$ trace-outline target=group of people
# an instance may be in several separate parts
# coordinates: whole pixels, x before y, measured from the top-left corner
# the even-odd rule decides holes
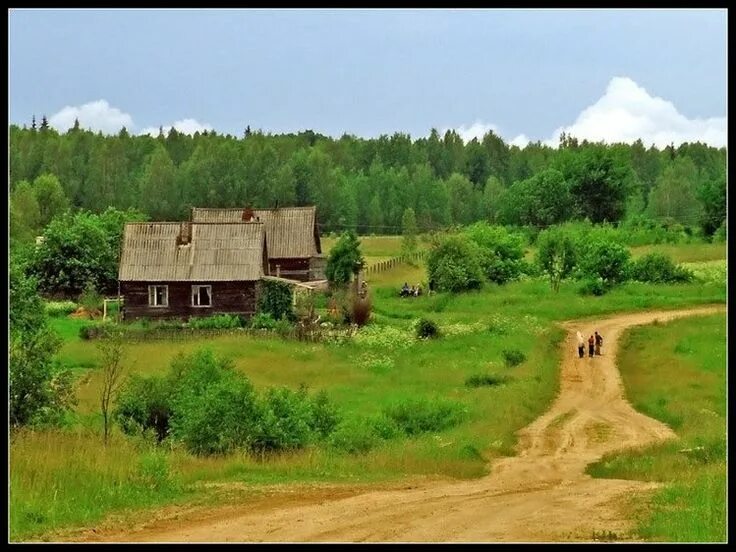
[[[401,289],[399,293],[400,297],[416,297],[421,296],[422,292],[420,284],[411,287],[405,282]]]
[[[590,336],[587,341],[588,347],[588,353],[589,357],[593,357],[595,355],[601,355],[601,348],[603,341],[602,337],[596,330],[593,335]],[[578,349],[579,358],[583,358],[585,355],[585,341],[582,334],[578,331],[577,333]]]

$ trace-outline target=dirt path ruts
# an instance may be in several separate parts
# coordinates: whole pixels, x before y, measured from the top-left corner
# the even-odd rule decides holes
[[[686,316],[710,314],[726,310],[724,306],[709,306],[684,310],[625,314],[601,320],[574,321],[563,324],[568,332],[564,345],[560,392],[549,411],[519,432],[518,456],[496,460],[489,475],[478,480],[447,483],[431,483],[411,489],[371,491],[352,496],[315,496],[311,502],[263,502],[256,508],[247,504],[174,520],[156,522],[142,530],[83,536],[85,541],[210,542],[388,542],[505,542],[592,540],[594,532],[611,532],[624,538],[632,528],[621,507],[623,497],[655,488],[657,484],[624,480],[594,479],[584,473],[585,467],[608,452],[676,437],[669,427],[634,410],[625,399],[621,379],[615,364],[618,337],[627,327]],[[578,329],[587,337],[596,329],[605,337],[602,357],[578,359],[575,344]]]

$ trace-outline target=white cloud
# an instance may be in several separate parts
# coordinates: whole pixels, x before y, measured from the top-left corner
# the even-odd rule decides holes
[[[632,143],[639,139],[648,147],[653,144],[661,149],[673,142],[677,146],[684,142],[703,142],[712,146],[721,147],[726,145],[727,121],[725,117],[701,119],[697,118],[689,119],[679,112],[671,102],[650,94],[629,77],[613,77],[609,83],[605,93],[597,102],[583,110],[573,124],[559,127],[542,143],[556,148],[559,144],[559,137],[563,131],[579,140]],[[488,130],[501,135],[497,125],[476,120],[471,126],[459,126],[455,129],[466,143],[474,138],[480,139]],[[527,135],[521,134],[512,139],[504,138],[509,144],[524,148],[531,140]]]
[[[466,144],[476,138],[480,141],[487,132],[492,131],[496,134],[498,134],[498,127],[493,124],[488,124],[478,120],[469,126],[463,125],[454,129]],[[445,128],[440,133],[441,136],[449,129]]]
[[[68,105],[49,118],[49,124],[61,132],[73,127],[75,119],[79,119],[79,123],[82,128],[109,134],[117,133],[124,125],[127,129],[133,128],[133,121],[131,116],[112,106],[105,100],[97,100],[77,107]]]
[[[519,147],[520,149],[524,149],[528,144],[531,140],[524,134],[520,134],[510,141],[509,144],[510,145]]]
[[[196,132],[202,132],[205,130],[210,131],[214,128],[208,124],[204,124],[200,123],[194,119],[189,118],[174,122],[173,125],[163,126],[164,135],[168,135],[172,127],[181,133],[192,135]],[[147,127],[140,132],[141,135],[146,134],[153,136],[158,136],[159,131],[159,127]]]
[[[679,113],[672,103],[659,97],[653,96],[631,79],[626,77],[614,77],[610,82],[604,95],[594,104],[583,110],[572,125],[560,127],[555,131],[550,139],[544,142],[556,148],[562,131],[580,140],[631,143],[639,139],[647,146],[653,144],[660,149],[672,143],[678,145],[684,142],[704,142],[712,146],[720,147],[726,145],[726,118],[690,119]]]

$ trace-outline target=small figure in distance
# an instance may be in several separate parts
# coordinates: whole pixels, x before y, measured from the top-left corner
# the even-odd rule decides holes
[[[595,332],[595,354],[599,356],[601,355],[601,348],[603,340],[602,336],[596,331]]]
[[[578,352],[579,358],[583,358],[585,355],[585,346],[584,339],[581,333],[578,330],[577,335],[577,342]]]
[[[595,344],[595,339],[593,335],[591,335],[588,340],[589,357],[593,357],[594,356]]]

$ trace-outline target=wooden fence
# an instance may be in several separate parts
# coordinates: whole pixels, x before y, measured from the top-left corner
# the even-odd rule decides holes
[[[374,274],[390,270],[402,264],[409,262],[417,263],[421,261],[426,257],[427,253],[426,251],[420,251],[414,254],[406,256],[400,256],[375,263],[366,267],[364,271],[365,275]]]

